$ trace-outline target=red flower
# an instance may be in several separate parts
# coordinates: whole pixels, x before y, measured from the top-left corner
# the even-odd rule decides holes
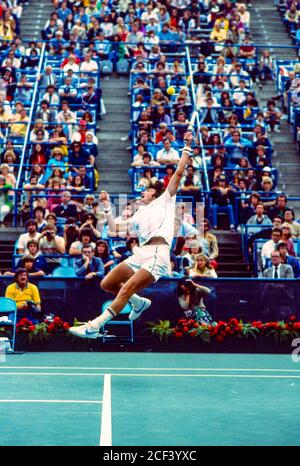
[[[51,323],[48,327],[48,332],[51,333],[55,330],[55,326],[54,323]]]
[[[70,326],[68,322],[64,322],[63,324],[63,328],[66,330],[67,330],[71,327]]]
[[[291,315],[289,319],[292,323],[293,322],[296,321],[296,316],[295,315]]]
[[[58,317],[54,317],[53,322],[54,324],[59,325],[63,324],[63,321]]]
[[[232,334],[232,330],[228,325],[225,330],[227,334]]]
[[[231,318],[229,321],[230,323],[234,325],[238,325],[239,323],[237,319],[235,318]]]
[[[180,338],[183,337],[183,333],[178,331],[176,333],[175,331],[175,336],[176,338]]]
[[[33,332],[35,329],[35,325],[31,325],[28,327],[29,331]]]
[[[192,335],[190,336],[195,337],[197,334],[198,333],[194,330],[190,332],[189,335]]]
[[[216,337],[216,341],[221,342],[225,341],[224,340],[224,337],[220,335],[217,335]]]
[[[293,328],[296,330],[299,330],[300,328],[300,322],[296,322],[293,324]]]
[[[199,328],[200,327],[199,323],[194,323],[193,328]]]
[[[183,333],[187,333],[189,331],[189,327],[185,326],[183,328]]]

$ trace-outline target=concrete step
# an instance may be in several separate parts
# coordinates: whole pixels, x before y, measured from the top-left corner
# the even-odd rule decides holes
[[[108,180],[102,181],[100,181],[98,192],[101,190],[105,190],[111,194],[130,194],[132,193],[131,184],[129,181],[116,184],[116,182],[106,181]]]
[[[101,137],[102,133],[110,130],[115,131],[115,130],[120,131],[127,131],[127,133],[130,129],[130,123],[127,121],[119,121],[115,123],[112,119],[111,121],[106,121],[101,124],[101,130],[99,135],[101,139]],[[114,125],[114,128],[112,128],[112,125]]]
[[[101,132],[99,143],[101,144],[102,141],[119,141],[121,137],[124,137],[128,135],[128,130],[115,131],[113,132],[112,130],[110,131]]]
[[[122,92],[124,92],[128,93],[129,91],[129,84],[127,79],[110,79],[106,80],[101,80],[101,87],[103,90],[105,92],[112,89],[115,90],[122,90]]]

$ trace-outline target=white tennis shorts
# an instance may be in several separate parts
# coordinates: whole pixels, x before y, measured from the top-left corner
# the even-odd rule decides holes
[[[164,245],[146,245],[141,247],[135,246],[133,249],[133,255],[128,258],[124,261],[135,273],[142,268],[146,270],[153,276],[156,281],[163,276],[167,276],[171,273],[170,256],[170,250],[168,245],[162,244]]]

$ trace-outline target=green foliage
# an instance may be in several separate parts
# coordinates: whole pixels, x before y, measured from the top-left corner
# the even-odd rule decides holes
[[[158,336],[158,337],[161,342],[163,341],[167,342],[169,337],[174,333],[173,328],[171,328],[171,324],[169,320],[159,320],[159,323],[151,322],[147,322],[149,329],[154,335]]]

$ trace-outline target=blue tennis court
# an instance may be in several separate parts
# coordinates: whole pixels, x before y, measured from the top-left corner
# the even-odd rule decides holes
[[[1,446],[41,445],[48,446],[98,446],[166,446],[237,445],[299,445],[300,429],[297,414],[300,408],[300,368],[288,355],[230,354],[91,353],[26,353],[21,355],[8,355],[5,362],[0,365],[0,402]]]

